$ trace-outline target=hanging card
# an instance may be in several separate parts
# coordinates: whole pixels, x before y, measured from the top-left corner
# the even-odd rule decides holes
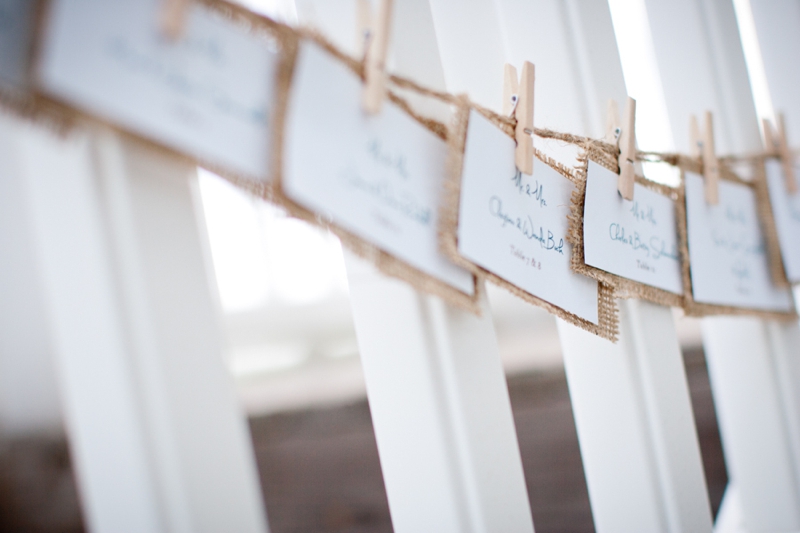
[[[448,152],[446,141],[394,103],[386,101],[378,115],[368,115],[362,109],[363,83],[351,65],[312,42],[303,42],[298,52],[283,136],[283,165],[279,189],[290,212],[305,219],[327,225],[353,250],[374,260],[383,271],[412,283],[417,288],[443,296],[456,305],[476,309],[476,281],[468,271],[453,264],[439,251],[437,241],[437,221]]]
[[[571,196],[575,188],[566,171],[539,159],[535,163],[532,177],[521,173],[515,167],[515,141],[511,136],[479,113],[464,106],[459,111],[456,127],[458,143],[453,144],[454,160],[448,198],[443,208],[442,246],[454,260],[527,300],[571,322],[606,338],[614,339],[616,335],[616,312],[610,288],[593,279],[572,272],[570,268],[571,245],[566,241]]]
[[[36,75],[39,90],[52,98],[190,157],[221,173],[254,180],[268,180],[271,167],[268,149],[273,111],[280,89],[281,33],[276,23],[220,2],[190,2],[183,34],[172,42],[161,32],[157,22],[163,0],[51,0]]]
[[[646,299],[663,305],[682,306],[683,286],[675,201],[678,196],[677,190],[640,178],[634,183],[634,200],[625,200],[618,192],[619,174],[607,168],[616,165],[611,156],[602,158],[602,165],[585,155],[580,160],[577,191],[573,198],[570,230],[568,239],[575,247],[572,257],[572,266],[575,271],[615,286],[617,296]]]
[[[711,205],[706,203],[703,176],[688,170],[685,174],[685,227],[688,249],[688,262],[684,268],[690,272],[690,282],[686,282],[686,309],[689,314],[741,314],[755,311],[771,316],[794,316],[794,303],[790,289],[777,287],[771,280],[763,233],[758,220],[755,191],[749,184],[728,179],[719,180],[719,205]]]
[[[800,194],[790,194],[787,190],[782,163],[776,159],[770,158],[765,161],[765,177],[767,198],[762,199],[767,201],[768,213],[763,213],[770,251],[773,267],[778,269],[779,274],[772,277],[777,280],[787,280],[792,283],[800,283]]]

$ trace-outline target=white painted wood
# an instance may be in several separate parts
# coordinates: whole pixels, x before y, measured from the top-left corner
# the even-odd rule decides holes
[[[621,302],[621,341],[615,345],[559,321],[559,329],[570,391],[596,529],[600,532],[639,531],[711,531],[712,520],[688,390],[671,310],[641,301]],[[532,59],[537,69],[535,125],[601,137],[608,98],[624,101],[625,88],[608,7],[604,1],[503,1],[499,2],[503,41],[507,49],[505,56],[515,62]],[[455,30],[466,36],[480,34],[495,48],[486,1],[480,8],[460,9]],[[460,63],[473,71],[461,74],[460,85],[500,83],[502,78],[483,77],[480,63],[469,61],[463,56]],[[572,165],[569,152],[556,144],[537,140],[537,146]],[[497,109],[500,100],[479,102]]]
[[[792,390],[787,404],[786,391],[780,387],[784,370],[794,360],[799,333],[797,324],[768,324],[757,319],[716,317],[703,320],[703,337],[728,471],[740,508],[736,509],[746,529],[752,531],[800,531],[800,511],[795,420],[788,418],[796,413],[796,398]],[[761,147],[758,126],[733,6],[729,0],[645,0],[659,72],[676,146],[685,152],[689,145],[688,132],[689,114],[712,110],[717,118],[717,148],[720,153],[757,151]],[[791,349],[795,353],[780,357]],[[725,509],[735,509],[726,502]]]
[[[91,532],[226,531],[264,532],[267,528],[248,430],[222,361],[217,312],[206,267],[205,235],[196,215],[195,169],[165,154],[106,131],[78,133],[65,140],[32,126],[4,117],[0,123],[0,142],[11,154],[15,169],[3,165],[4,179],[18,180],[27,217],[18,224],[30,227],[48,322],[41,327],[50,332],[69,438],[86,522]]]
[[[797,495],[790,448],[782,411],[777,379],[767,329],[762,322],[747,318],[704,319],[703,328],[704,345],[730,483],[735,486],[743,522],[748,531],[793,531],[798,529]]]
[[[670,310],[647,302],[633,300],[620,302],[621,336],[618,345],[597,342],[588,334],[564,323],[559,323],[571,398],[597,531],[711,531],[712,521],[683,363]]]
[[[394,529],[397,533],[422,531],[455,532],[534,531],[508,393],[490,313],[484,301],[482,318],[448,307],[441,300],[418,293],[404,283],[385,278],[368,265],[348,254],[347,263],[351,302],[373,422]],[[428,0],[396,1],[391,43],[393,68],[430,87],[445,88]],[[340,28],[351,27],[349,2],[340,3],[342,9],[331,9],[330,2],[310,0],[296,2],[301,23],[305,13],[326,13],[325,17],[315,16],[313,22],[345,47],[352,45]],[[431,106],[440,118],[448,118],[441,107]]]
[[[795,148],[800,142],[800,101],[796,96],[796,88],[800,82],[800,68],[795,61],[800,55],[800,34],[797,30],[800,25],[800,4],[793,0],[774,0],[767,2],[760,0],[733,0],[741,30],[743,39],[749,39],[757,47],[753,50],[754,56],[747,56],[747,67],[753,78],[753,88],[756,98],[757,111],[760,117],[770,118],[776,112],[783,112],[786,118],[790,145]]]
[[[748,68],[753,79],[759,79],[766,82],[765,96],[772,109],[760,109],[758,95],[756,95],[757,111],[761,114],[770,113],[783,113],[790,129],[789,138],[792,147],[800,146],[800,101],[797,97],[797,88],[800,82],[800,3],[789,0],[769,2],[734,2],[738,15],[749,7],[761,61],[763,65],[763,77],[754,71],[756,66],[748,59]],[[790,448],[794,461],[796,483],[800,486],[800,329],[795,325],[768,324],[768,329],[781,398],[784,417],[790,441]],[[757,82],[752,82],[755,94]],[[800,295],[795,289],[795,298]],[[746,17],[747,13],[741,13],[741,17]]]
[[[15,156],[15,145],[9,142],[0,142],[0,251],[0,346],[0,434],[6,439],[34,434],[60,434],[63,430],[50,337],[44,327],[46,319],[42,290],[36,271],[36,262],[30,225],[22,222],[28,217],[25,203],[20,201],[23,194],[22,181],[10,178],[18,173],[18,161]]]

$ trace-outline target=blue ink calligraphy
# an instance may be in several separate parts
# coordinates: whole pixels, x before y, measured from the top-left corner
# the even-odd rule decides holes
[[[510,226],[516,229],[529,240],[535,240],[539,242],[540,247],[548,251],[552,251],[562,255],[564,254],[564,239],[556,237],[554,233],[549,229],[545,230],[541,225],[537,227],[532,218],[528,214],[524,217],[515,217],[504,211],[502,200],[497,196],[491,196],[489,208],[492,215],[502,221],[502,227]]]

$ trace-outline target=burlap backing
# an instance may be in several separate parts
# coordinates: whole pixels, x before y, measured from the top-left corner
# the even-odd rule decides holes
[[[293,216],[329,230],[336,235],[347,248],[376,265],[383,273],[407,282],[417,289],[440,297],[454,306],[479,314],[482,285],[477,278],[473,275],[473,294],[469,295],[397,258],[374,244],[343,228],[332,221],[323,220],[313,212],[290,198],[284,193],[282,185],[284,162],[284,135],[288,98],[280,108],[274,136],[273,163],[274,186],[271,199],[280,205]],[[309,30],[303,30],[300,39],[320,46],[334,58],[341,61],[352,70],[353,74],[363,79],[364,68],[363,62],[348,56],[337,49],[328,41],[318,34]],[[414,112],[406,101],[390,90],[388,96],[389,100],[402,109],[418,122],[443,140],[447,141],[449,134],[447,126],[439,122],[422,116]],[[296,55],[296,49],[290,60],[293,66]],[[408,85],[407,90],[415,91],[415,87]],[[291,83],[291,71],[287,83]],[[428,96],[437,96],[424,92]]]
[[[578,160],[576,186],[572,195],[569,231],[566,239],[574,246],[571,258],[571,266],[574,271],[602,282],[614,288],[615,296],[619,298],[639,298],[661,305],[673,307],[682,307],[683,296],[653,286],[622,277],[589,265],[585,261],[584,238],[584,213],[589,159],[614,172],[618,172],[616,149],[610,145],[605,146],[594,143],[583,143],[583,151]],[[640,176],[636,176],[636,183],[676,201],[678,197],[678,191],[670,187],[650,181]]]
[[[770,273],[774,284],[779,287],[790,288],[791,284],[787,276],[783,263],[780,244],[767,182],[766,169],[766,163],[767,157],[755,157],[752,161],[754,174],[753,183],[756,194],[757,208],[764,236],[769,261]]]
[[[700,161],[689,158],[682,158],[677,165],[681,171],[681,186],[679,190],[679,198],[677,203],[679,240],[681,248],[682,268],[684,288],[684,296],[683,309],[688,316],[733,315],[747,315],[779,320],[797,320],[797,311],[782,312],[704,303],[694,300],[692,287],[691,270],[689,255],[685,191],[685,171],[691,171],[702,175],[703,168]],[[731,182],[745,185],[749,187],[754,187],[754,183],[744,180],[731,171],[726,161],[719,160],[720,178]]]
[[[501,287],[527,302],[545,309],[550,313],[570,323],[606,339],[616,342],[619,332],[618,312],[613,288],[603,281],[598,281],[598,313],[599,323],[595,324],[573,314],[524,290],[503,278],[477,265],[460,255],[458,251],[458,229],[461,185],[466,139],[470,112],[473,108],[503,130],[509,137],[514,138],[514,128],[509,119],[470,103],[466,96],[460,96],[451,126],[449,168],[439,220],[439,235],[441,249],[452,261]],[[575,182],[576,178],[568,169],[535,149],[537,159],[554,168],[568,180]]]

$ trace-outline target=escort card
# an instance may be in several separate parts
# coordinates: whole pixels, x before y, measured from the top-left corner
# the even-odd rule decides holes
[[[709,205],[705,199],[703,178],[694,172],[685,172],[687,231],[693,298],[696,302],[769,311],[788,312],[794,310],[790,291],[776,287],[771,280],[764,239],[758,220],[755,192],[746,185],[720,180],[719,185],[719,205]]]
[[[575,187],[567,178],[543,162],[535,161],[533,177],[517,172],[514,161],[515,141],[477,112],[472,111],[469,120],[462,175],[458,230],[458,252],[465,258],[525,291],[594,324],[598,324],[598,282],[570,271],[571,246],[566,240],[571,195]]]
[[[634,201],[622,199],[617,189],[619,175],[590,160],[588,164],[583,226],[584,258],[586,264],[619,276],[677,294],[683,293],[675,209],[673,200],[638,183],[634,184]]]
[[[766,162],[766,177],[770,203],[772,207],[774,222],[781,250],[783,264],[788,280],[793,283],[800,282],[800,193],[792,195],[787,192],[781,161],[769,158]]]
[[[173,43],[164,37],[158,28],[158,16],[163,0],[53,0],[51,4],[38,72],[39,88],[53,97],[197,159],[252,178],[267,179],[269,170],[270,118],[276,89],[274,79],[279,57],[277,47],[268,37],[255,35],[207,8],[191,4],[182,36]]]
[[[0,89],[17,91],[25,89],[28,84],[28,76],[29,58],[32,47],[34,15],[36,3],[31,0],[0,0]]]
[[[300,48],[297,58],[291,99],[287,110],[282,188],[288,198],[421,271],[467,294],[474,294],[474,283],[472,274],[450,262],[439,250],[437,236],[438,211],[446,170],[448,147],[444,141],[395,105],[386,101],[378,115],[367,115],[362,109],[363,83],[347,66],[310,42]]]

